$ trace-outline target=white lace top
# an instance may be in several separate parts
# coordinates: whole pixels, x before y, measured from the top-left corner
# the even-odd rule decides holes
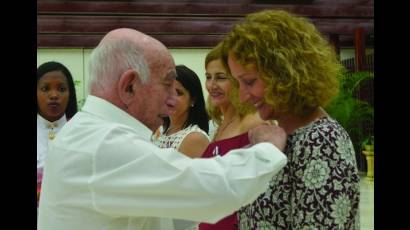
[[[158,138],[153,140],[154,144],[162,148],[173,148],[177,150],[179,149],[180,145],[186,136],[191,133],[196,132],[202,133],[204,135],[209,139],[209,137],[205,131],[204,131],[196,125],[191,125],[186,128],[175,133],[170,135],[166,135],[161,133]]]

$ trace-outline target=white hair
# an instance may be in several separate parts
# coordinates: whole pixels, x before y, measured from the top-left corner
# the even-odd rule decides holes
[[[89,64],[89,76],[90,74],[89,92],[93,89],[105,90],[116,83],[121,75],[121,74],[130,69],[135,70],[139,75],[140,80],[144,84],[149,81],[149,68],[147,62],[141,49],[138,45],[131,41],[126,39],[116,39],[109,41],[105,41],[94,49],[91,54]]]

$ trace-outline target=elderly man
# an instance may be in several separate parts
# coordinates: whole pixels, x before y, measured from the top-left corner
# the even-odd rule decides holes
[[[90,93],[83,107],[60,132],[49,149],[49,156],[45,164],[43,183],[43,189],[40,200],[38,223],[38,230],[48,230],[138,229],[155,230],[159,229],[170,230],[174,229],[172,218],[213,223],[254,200],[267,189],[268,182],[286,163],[286,158],[280,150],[284,148],[286,136],[281,128],[266,125],[254,129],[251,135],[252,147],[233,151],[225,156],[208,159],[191,159],[173,149],[161,149],[150,143],[150,136],[163,122],[162,117],[168,115],[168,106],[175,103],[174,93],[175,65],[172,57],[164,45],[150,36],[131,29],[117,29],[108,33],[92,53],[90,61]]]

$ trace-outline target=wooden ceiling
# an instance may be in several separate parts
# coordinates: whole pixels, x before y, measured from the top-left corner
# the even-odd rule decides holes
[[[374,5],[372,0],[221,0],[150,0],[128,1],[87,1],[37,0],[37,47],[78,47],[91,48],[96,46],[101,38],[109,31],[116,28],[124,27],[133,28],[157,38],[170,48],[185,48],[189,47],[202,48],[208,48],[216,45],[231,28],[237,22],[249,13],[265,9],[281,9],[310,18],[322,33],[333,39],[338,39],[339,46],[343,48],[354,46],[356,28],[363,28],[366,47],[373,47],[373,42],[374,22],[373,24]]]

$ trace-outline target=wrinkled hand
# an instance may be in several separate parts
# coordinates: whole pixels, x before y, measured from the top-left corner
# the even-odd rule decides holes
[[[251,145],[254,145],[258,143],[265,142],[269,142],[275,145],[279,150],[283,151],[286,145],[286,142],[287,136],[285,132],[281,127],[276,125],[262,124],[250,130],[248,134]]]

